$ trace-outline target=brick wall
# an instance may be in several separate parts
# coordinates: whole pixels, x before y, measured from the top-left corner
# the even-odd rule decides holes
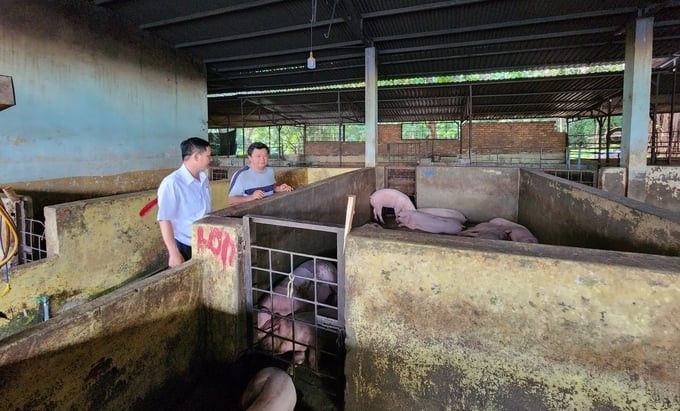
[[[538,121],[536,122],[478,123],[472,123],[472,144],[473,152],[481,152],[492,149],[496,152],[507,153],[546,150],[562,150],[566,145],[567,135],[563,132],[556,131],[554,121]],[[466,153],[468,145],[468,124],[464,124],[461,130],[461,140],[401,140],[401,124],[378,124],[378,143],[377,152],[381,157],[388,154],[388,143],[417,143],[440,156],[455,155],[461,152]],[[364,155],[364,143],[347,142],[340,145],[336,142],[307,142],[305,149],[305,155],[334,156],[339,155],[341,149],[343,155]]]
[[[472,123],[472,152],[492,148],[500,152],[537,151],[541,149],[554,149],[559,150],[566,147],[567,133],[556,131],[554,122],[547,121],[539,122],[518,122],[496,123]],[[468,144],[469,124],[464,124],[461,130],[461,134],[463,150],[467,152]]]

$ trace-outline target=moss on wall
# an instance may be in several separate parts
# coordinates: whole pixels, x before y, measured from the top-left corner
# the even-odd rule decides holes
[[[680,336],[675,319],[680,315],[680,307],[675,301],[680,287],[679,258],[630,254],[597,250],[572,250],[565,248],[494,241],[479,242],[472,239],[360,228],[349,235],[346,252],[347,391],[345,397],[347,409],[547,409],[630,409],[672,409],[680,406],[679,371],[675,365],[680,361]]]

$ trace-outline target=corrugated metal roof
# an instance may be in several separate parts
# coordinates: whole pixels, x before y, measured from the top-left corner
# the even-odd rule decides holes
[[[530,0],[457,0],[423,1],[401,0],[250,0],[233,1],[212,0],[90,0],[95,4],[110,10],[206,64],[208,93],[236,93],[363,82],[364,76],[364,50],[368,45],[376,48],[379,80],[525,70],[538,68],[622,62],[625,55],[626,26],[636,16],[654,17],[654,38],[653,55],[661,62],[680,56],[680,5],[677,1],[605,0],[538,1]],[[472,118],[501,118],[573,116],[591,112],[622,92],[622,74],[612,75],[481,83],[379,89],[379,121],[450,120],[462,116],[472,88]],[[279,124],[364,121],[363,89],[322,92],[314,91],[293,94],[209,99],[210,124]],[[654,100],[657,111],[669,111],[670,75],[663,75],[658,93],[665,93]],[[304,66],[311,47],[317,60],[317,69],[309,70]],[[314,2],[317,11],[312,23]]]

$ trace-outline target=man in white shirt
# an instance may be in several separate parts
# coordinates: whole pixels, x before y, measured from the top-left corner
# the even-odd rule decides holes
[[[229,192],[229,204],[232,205],[260,199],[271,195],[277,192],[288,192],[294,189],[287,184],[276,185],[274,169],[268,166],[269,150],[268,146],[260,142],[255,142],[250,145],[247,150],[249,165],[236,172],[232,177]]]
[[[198,220],[211,211],[211,196],[208,178],[205,172],[212,160],[210,143],[206,140],[196,137],[192,137],[180,143],[183,165],[163,179],[158,190],[158,212],[157,217],[163,239],[169,254],[168,267],[174,267],[191,258],[191,241],[192,231],[191,227],[194,221]]]

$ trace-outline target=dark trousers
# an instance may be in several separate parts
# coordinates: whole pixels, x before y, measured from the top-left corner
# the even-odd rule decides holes
[[[177,240],[175,240],[179,251],[183,257],[185,261],[187,261],[191,259],[192,253],[191,246],[182,243]]]

